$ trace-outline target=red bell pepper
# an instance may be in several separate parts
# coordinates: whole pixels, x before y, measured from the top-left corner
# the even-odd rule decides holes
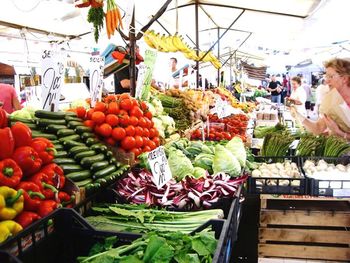
[[[1,161],[0,162],[0,185],[3,186],[8,186],[13,188],[17,186],[20,182],[23,175],[21,168],[20,168],[14,160],[10,159],[5,159]]]
[[[8,121],[7,114],[5,110],[1,108],[0,111],[0,128],[3,128],[8,127]]]
[[[23,146],[16,149],[13,154],[12,157],[22,169],[24,175],[27,176],[34,174],[40,170],[42,164],[42,160],[39,158],[38,153],[31,147],[27,146]]]
[[[15,147],[17,148],[23,146],[30,146],[30,145],[32,141],[32,132],[30,128],[28,126],[21,122],[16,122],[11,128],[12,133],[15,141]]]
[[[56,201],[52,200],[47,200],[43,201],[38,210],[38,214],[42,217],[44,217],[52,212],[56,209],[60,207],[60,206]]]
[[[54,158],[56,151],[51,141],[45,138],[36,138],[34,139],[33,139],[30,146],[38,153],[39,157],[42,161],[42,165],[51,163]]]
[[[58,165],[54,163],[52,163],[43,167],[40,172],[44,173],[50,177],[50,180],[52,180],[53,184],[57,189],[61,189],[64,187],[65,183],[65,178],[63,169]]]
[[[69,208],[73,207],[75,199],[75,195],[69,195],[68,193],[61,191],[58,193],[58,197],[60,201],[62,206],[65,207]]]
[[[47,199],[53,199],[55,194],[59,191],[54,187],[54,183],[48,175],[44,173],[40,172],[32,176],[29,180],[30,181],[36,184],[39,188],[41,192],[45,197]]]
[[[15,144],[13,136],[10,128],[6,127],[7,128],[0,129],[0,139],[1,145],[0,156],[0,160],[11,157],[13,153],[15,148]]]
[[[36,213],[28,211],[24,211],[20,213],[14,220],[18,223],[24,228],[25,228],[34,222],[42,218]]]
[[[24,202],[24,210],[27,211],[37,211],[41,203],[45,198],[45,197],[40,191],[40,187],[33,182],[23,181],[17,186],[17,190],[21,189],[23,190]]]

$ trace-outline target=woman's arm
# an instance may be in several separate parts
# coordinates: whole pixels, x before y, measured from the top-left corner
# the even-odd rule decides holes
[[[307,131],[311,132],[316,135],[318,135],[322,133],[326,130],[327,126],[323,118],[320,119],[316,121],[312,121],[306,118],[302,121],[303,126],[305,127]]]

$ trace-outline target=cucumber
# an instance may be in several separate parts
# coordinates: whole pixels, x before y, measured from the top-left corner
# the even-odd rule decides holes
[[[87,167],[91,167],[91,166],[93,163],[103,161],[105,158],[104,154],[101,153],[94,156],[90,157],[85,157],[80,161],[82,162],[80,162],[82,166]]]
[[[88,184],[92,183],[94,181],[90,178],[77,182],[74,183],[74,184],[79,187],[83,187]]]
[[[94,133],[90,132],[84,132],[80,135],[81,137],[84,141],[88,139],[89,138],[96,138],[96,135]]]
[[[61,125],[51,124],[47,126],[46,129],[47,131],[56,133],[60,130],[63,129],[65,129],[69,128],[65,125]]]
[[[115,157],[114,156],[109,158],[108,159],[110,164],[118,165],[119,164]]]
[[[61,111],[57,112],[54,112],[42,110],[36,110],[35,113],[35,117],[39,118],[54,119],[64,119],[66,115],[65,113]]]
[[[34,124],[36,119],[28,119],[16,116],[9,115],[9,117],[8,117],[11,122],[16,122],[18,121],[24,123]]]
[[[69,121],[67,126],[70,128],[74,129],[79,126],[84,126],[83,122],[81,121]]]
[[[54,144],[54,148],[58,151],[60,151],[64,150],[64,149],[63,145],[59,144]]]
[[[80,165],[76,164],[61,164],[60,166],[63,170],[65,174],[66,174],[74,172],[82,171],[83,169]]]
[[[65,119],[67,122],[72,121],[81,121],[83,120],[78,117],[66,115],[65,118]]]
[[[63,143],[64,147],[68,148],[69,149],[75,146],[85,146],[85,144],[83,144],[83,143],[71,140],[67,141],[64,141]]]
[[[76,164],[76,161],[74,159],[70,158],[56,158],[52,161],[55,163],[59,165],[64,164]]]
[[[87,194],[89,194],[93,192],[97,189],[94,184],[95,183],[90,183],[84,186],[84,187]]]
[[[46,119],[42,118],[37,120],[37,125],[41,127],[45,127],[51,124],[60,125],[65,125],[66,123],[67,122],[63,119]]]
[[[55,155],[53,156],[56,158],[64,158],[68,156],[68,153],[65,151],[57,151]]]
[[[109,159],[113,157],[114,157],[114,155],[112,151],[108,150],[105,154]]]
[[[32,137],[34,138],[41,137],[51,140],[57,140],[57,136],[53,134],[41,133],[43,132],[36,131],[32,131]]]
[[[80,152],[86,151],[91,149],[90,148],[84,145],[80,145],[72,147],[69,151],[70,154],[74,155]]]
[[[95,179],[104,177],[113,172],[116,170],[116,166],[113,164],[114,165],[110,165],[105,168],[94,173],[93,172],[92,178]]]
[[[68,111],[66,111],[65,114],[67,116],[77,117],[76,112]]]
[[[85,145],[91,146],[92,145],[101,142],[96,138],[88,138],[85,143],[87,144]]]
[[[81,134],[85,132],[92,132],[92,129],[90,127],[84,126],[77,126],[75,129],[75,131],[79,134]]]
[[[79,135],[75,134],[73,135],[71,135],[59,138],[59,141],[62,143],[66,141],[79,141],[80,137]]]
[[[108,151],[108,150],[107,146],[101,143],[97,143],[92,145],[91,144],[90,149],[97,151],[95,152],[104,153]]]
[[[94,181],[94,183],[98,183],[102,185],[100,186],[103,186],[107,184],[107,180],[104,178],[98,178],[98,179]]]
[[[90,178],[91,174],[89,170],[81,170],[83,171],[73,172],[65,175],[65,177],[70,179],[75,182],[85,180]]]
[[[90,169],[94,172],[95,172],[102,169],[106,168],[109,164],[109,162],[107,161],[99,161],[101,162],[96,162],[91,165]]]
[[[76,134],[74,130],[70,129],[62,129],[57,131],[57,136],[59,137],[63,137],[71,135],[75,135]]]
[[[22,123],[24,124],[32,130],[38,130],[38,128],[36,124],[34,123]],[[11,127],[18,121],[10,121],[10,125]]]
[[[78,161],[79,161],[85,157],[90,157],[96,155],[96,152],[92,150],[88,150],[86,151],[80,152],[75,155],[74,158],[75,159]]]

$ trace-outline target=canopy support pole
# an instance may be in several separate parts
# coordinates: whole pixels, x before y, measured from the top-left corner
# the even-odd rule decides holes
[[[131,22],[129,28],[129,38],[130,58],[130,69],[129,67],[130,75],[130,95],[135,98],[136,86],[136,72],[135,57],[136,37],[135,32],[136,34],[135,21],[135,6],[134,4]]]
[[[217,58],[220,59],[220,38],[221,40],[220,35],[220,29],[218,26],[217,31],[217,35],[218,39],[217,43],[218,47]],[[220,75],[220,69],[217,69],[217,73],[218,83],[217,85],[219,88],[220,84],[220,80],[221,82]]]
[[[196,52],[197,58],[199,55],[199,20],[199,16],[198,11],[199,5],[198,0],[196,0],[195,3],[195,18],[196,42]],[[196,64],[196,89],[200,88],[199,87],[199,62],[197,59]],[[189,73],[190,75],[190,72]]]
[[[249,39],[252,34],[252,32],[249,33],[249,34],[244,40],[233,53],[230,54],[230,55],[222,65],[223,66],[233,57],[241,46]]]

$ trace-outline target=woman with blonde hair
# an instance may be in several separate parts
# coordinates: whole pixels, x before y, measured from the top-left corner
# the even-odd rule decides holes
[[[326,71],[325,77],[326,83],[331,89],[325,96],[319,108],[320,114],[320,118],[316,121],[312,121],[304,117],[296,108],[292,108],[297,117],[305,128],[309,131],[315,134],[320,134],[328,132],[328,134],[333,134],[343,138],[349,141],[350,139],[350,58],[335,58],[324,63]]]

